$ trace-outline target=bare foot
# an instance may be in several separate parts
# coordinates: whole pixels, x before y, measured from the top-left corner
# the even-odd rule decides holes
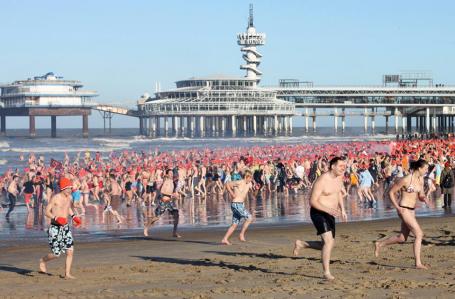
[[[322,276],[324,276],[324,279],[329,280],[333,280],[336,278],[329,273],[326,273]]]
[[[429,268],[430,267],[422,264],[420,265],[416,265],[416,269],[428,270]]]
[[[144,231],[143,232],[144,236],[148,237],[148,228],[146,227],[144,227]]]
[[[177,233],[173,233],[173,237],[177,238],[181,238],[182,236]]]
[[[302,249],[304,247],[301,241],[300,240],[296,240],[295,242],[294,251],[293,249],[293,254],[294,256],[298,256],[300,249]]]
[[[380,245],[379,241],[377,241],[374,243],[375,247],[374,254],[376,258],[379,256]]]
[[[246,242],[246,240],[244,236],[243,235],[239,235],[239,240],[242,242]]]
[[[75,277],[70,274],[67,274],[63,277],[66,279],[76,279],[76,277]]]
[[[229,240],[224,239],[220,242],[224,245],[231,245],[233,244],[228,241]]]
[[[40,273],[47,274],[47,270],[46,263],[42,258],[39,261],[39,265]]]

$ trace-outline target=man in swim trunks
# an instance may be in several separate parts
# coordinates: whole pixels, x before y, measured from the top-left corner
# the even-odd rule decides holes
[[[109,177],[110,179],[110,192],[111,206],[112,210],[118,213],[121,207],[122,201],[121,199],[122,189],[118,182],[114,173],[111,173]]]
[[[173,180],[173,173],[172,169],[166,169],[164,180],[161,186],[159,195],[158,196],[158,202],[157,206],[155,210],[155,217],[149,220],[144,222],[144,236],[148,236],[148,230],[155,222],[159,220],[162,215],[167,211],[172,215],[174,220],[173,237],[179,238],[181,237],[177,232],[178,225],[179,221],[179,211],[176,205],[174,200],[172,198],[176,198],[175,188]]]
[[[331,275],[329,267],[331,252],[334,246],[335,230],[335,217],[341,216],[343,221],[347,221],[347,217],[345,212],[342,194],[343,186],[343,178],[346,167],[346,162],[341,157],[334,157],[329,164],[329,171],[318,177],[313,186],[310,199],[311,208],[310,213],[311,219],[317,231],[317,234],[321,236],[322,242],[307,242],[299,240],[295,240],[294,255],[298,255],[300,249],[305,248],[310,248],[322,250],[322,263],[324,274],[324,278],[331,281],[335,278]]]
[[[48,240],[52,253],[48,254],[40,259],[39,265],[40,273],[44,274],[48,274],[47,271],[46,263],[59,257],[63,252],[67,254],[66,260],[65,277],[67,279],[74,279],[75,277],[71,275],[71,270],[74,248],[74,244],[72,234],[68,222],[68,216],[71,216],[73,223],[77,228],[81,223],[80,218],[74,215],[71,203],[72,183],[69,179],[62,177],[60,180],[60,192],[51,198],[46,208],[45,216],[51,219],[51,222],[48,231]]]
[[[226,189],[233,199],[231,204],[231,208],[233,215],[232,224],[229,228],[221,242],[223,244],[228,245],[232,245],[229,241],[230,236],[233,234],[238,225],[242,219],[245,219],[242,229],[239,236],[240,241],[245,242],[245,234],[248,227],[252,221],[251,214],[245,209],[244,202],[247,197],[248,193],[252,187],[253,176],[250,170],[245,170],[244,174],[244,178],[241,180],[233,181],[226,183]]]

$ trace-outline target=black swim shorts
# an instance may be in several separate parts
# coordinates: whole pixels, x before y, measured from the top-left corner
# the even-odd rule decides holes
[[[317,231],[317,235],[320,235],[327,232],[331,231],[334,239],[335,237],[335,217],[327,213],[311,207],[310,212],[310,216],[313,223]]]

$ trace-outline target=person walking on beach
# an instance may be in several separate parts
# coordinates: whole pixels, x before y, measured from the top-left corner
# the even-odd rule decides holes
[[[8,220],[12,211],[14,210],[19,192],[19,188],[18,184],[19,178],[17,175],[13,175],[12,180],[8,186],[7,190],[7,194],[9,201],[9,208],[7,212],[6,217]]]
[[[335,238],[335,217],[341,216],[343,221],[347,221],[342,194],[343,186],[343,178],[346,167],[346,162],[341,157],[333,157],[329,163],[329,171],[317,178],[313,186],[310,199],[310,213],[311,219],[317,231],[317,234],[321,236],[322,242],[307,242],[300,240],[296,240],[293,254],[297,257],[301,248],[310,248],[322,250],[322,263],[325,280],[334,280],[329,268],[331,252],[334,246]]]
[[[441,192],[443,195],[444,204],[441,208],[449,209],[451,208],[452,198],[453,189],[455,184],[455,177],[449,161],[448,161],[446,162],[445,163],[444,168],[441,173],[441,177],[440,182]]]
[[[51,197],[51,198],[46,208],[45,216],[51,219],[51,222],[48,231],[48,240],[52,253],[48,254],[40,259],[39,264],[40,273],[44,274],[48,274],[46,264],[50,261],[58,258],[62,253],[66,253],[66,261],[65,274],[64,278],[69,279],[74,279],[75,277],[71,275],[71,271],[74,249],[74,243],[71,231],[68,222],[68,215],[72,218],[73,223],[76,227],[80,225],[81,221],[79,217],[75,216],[72,207],[72,183],[68,178],[62,177],[59,183],[61,192]]]
[[[421,245],[424,234],[415,217],[415,206],[418,199],[428,204],[427,199],[424,193],[423,177],[428,172],[428,163],[424,160],[420,159],[420,160],[411,162],[410,167],[411,173],[394,183],[389,192],[389,196],[393,206],[397,209],[398,215],[402,219],[401,227],[401,231],[399,235],[394,236],[384,239],[377,240],[375,243],[375,256],[378,257],[381,248],[388,245],[407,242],[406,241],[411,231],[415,237],[414,245],[413,247],[415,259],[415,267],[418,269],[429,269],[421,261]],[[396,198],[396,193],[401,190],[401,200],[398,202]]]
[[[111,210],[114,215],[117,214],[118,216],[121,207],[122,201],[121,197],[122,191],[122,189],[120,185],[117,181],[116,177],[114,173],[109,174],[109,182],[110,182],[109,186],[110,194],[109,192],[110,198],[110,202]]]
[[[228,182],[226,185],[226,189],[232,198],[231,209],[233,214],[232,223],[221,242],[223,244],[228,245],[232,245],[229,241],[230,236],[232,235],[242,219],[245,219],[242,229],[239,236],[240,241],[245,242],[245,234],[248,227],[252,221],[251,214],[245,209],[244,202],[247,197],[248,193],[252,187],[252,181],[253,177],[251,171],[245,170],[244,174],[244,178],[240,180]]]

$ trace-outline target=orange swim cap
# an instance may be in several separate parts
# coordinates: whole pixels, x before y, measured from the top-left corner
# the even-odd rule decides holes
[[[72,188],[72,184],[73,185],[70,179],[66,178],[67,177],[62,177],[59,182],[59,186],[61,191],[62,191],[68,188]]]

